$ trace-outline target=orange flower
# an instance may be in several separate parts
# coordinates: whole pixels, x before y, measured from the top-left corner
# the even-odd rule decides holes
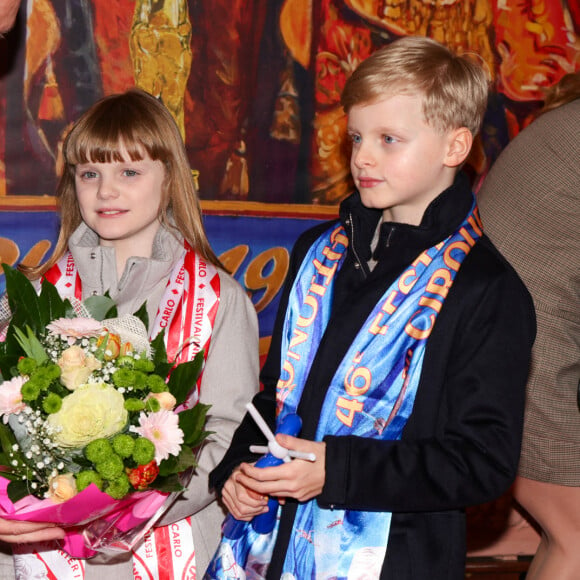
[[[104,356],[105,360],[110,361],[115,359],[119,356],[121,349],[121,340],[119,335],[112,333],[101,335],[97,343],[100,348],[107,336],[107,343],[105,349]]]
[[[139,491],[145,490],[156,478],[159,472],[159,468],[154,459],[149,463],[130,470],[128,470],[128,477],[132,486]]]
[[[126,342],[122,345],[121,350],[121,355],[124,356],[132,354],[133,350],[133,346],[130,342]]]

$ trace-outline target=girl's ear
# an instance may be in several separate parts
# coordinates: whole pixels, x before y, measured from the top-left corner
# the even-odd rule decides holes
[[[449,167],[458,167],[465,161],[471,149],[473,141],[473,136],[470,130],[465,127],[460,127],[460,128],[452,130],[449,134],[448,146],[447,153],[444,160],[444,164]]]

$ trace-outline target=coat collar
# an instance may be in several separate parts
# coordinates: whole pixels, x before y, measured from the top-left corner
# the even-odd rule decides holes
[[[340,209],[340,218],[347,232],[353,250],[361,260],[368,261],[372,258],[379,261],[395,249],[416,255],[425,249],[436,244],[456,231],[470,209],[473,201],[469,180],[464,173],[459,172],[451,186],[445,190],[429,204],[418,226],[393,222],[385,222],[380,225],[379,239],[373,255],[371,257],[371,241],[382,216],[381,210],[367,208],[362,204],[359,192],[356,191],[342,202]]]
[[[114,247],[100,246],[98,236],[83,222],[69,239],[69,247],[78,269],[83,285],[83,294],[103,294],[108,291],[119,307],[119,313],[135,312],[144,300],[158,293],[158,288],[163,287],[174,266],[175,260],[184,250],[183,242],[162,225],[159,229],[154,240],[151,258],[134,257],[128,258],[123,275],[118,280]]]

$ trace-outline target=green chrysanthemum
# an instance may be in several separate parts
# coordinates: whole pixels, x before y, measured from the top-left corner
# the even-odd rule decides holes
[[[133,369],[135,365],[135,360],[133,357],[124,355],[117,358],[116,363],[117,367],[124,369]]]
[[[45,398],[42,403],[43,410],[48,414],[52,414],[57,412],[61,409],[62,405],[62,398],[55,393],[49,393]]]
[[[147,386],[147,381],[148,377],[149,376],[144,373],[139,371],[135,371],[134,375],[134,383],[133,385],[135,389],[142,390],[146,388]]]
[[[41,390],[46,390],[50,385],[53,381],[53,377],[51,372],[48,368],[44,367],[38,367],[34,372],[30,378],[39,386]]]
[[[155,447],[153,443],[149,440],[143,437],[139,437],[139,438],[135,440],[135,448],[133,452],[133,458],[138,465],[143,465],[147,464],[154,459],[155,455]]]
[[[22,385],[21,390],[22,400],[26,402],[33,402],[37,400],[40,395],[41,389],[40,385],[36,382],[31,379]]]
[[[168,390],[168,387],[164,379],[158,375],[154,374],[148,376],[147,381],[147,385],[151,391],[151,392],[156,393],[164,392]]]
[[[50,363],[46,365],[46,371],[48,375],[53,381],[57,379],[61,376],[61,370],[59,366],[56,364]]]
[[[113,438],[112,443],[113,450],[122,458],[126,458],[131,456],[134,450],[135,446],[135,439],[129,435],[125,434],[119,434]]]
[[[114,372],[112,376],[112,380],[115,386],[123,388],[127,388],[133,386],[135,373],[134,371],[127,368],[121,368]]]
[[[100,438],[91,442],[85,447],[84,452],[88,460],[95,464],[105,460],[113,454],[113,449],[110,442],[104,438]]]
[[[90,470],[80,471],[76,476],[76,485],[79,492],[84,490],[86,488],[93,482],[101,491],[103,486],[103,481],[100,475],[96,471]]]
[[[112,481],[119,477],[124,471],[124,465],[122,460],[116,453],[112,452],[109,457],[95,464],[96,471],[106,480]]]
[[[31,358],[25,357],[18,360],[17,366],[18,372],[22,375],[28,376],[32,374],[36,370],[38,366],[37,362]]]
[[[134,366],[135,370],[140,371],[146,373],[152,373],[155,367],[153,362],[145,358],[144,358],[134,360]]]
[[[111,481],[109,481],[104,491],[110,496],[115,499],[121,499],[129,492],[130,488],[130,483],[126,474],[122,473],[120,476]]]
[[[135,398],[126,398],[124,404],[125,409],[129,412],[137,412],[141,411],[145,409],[145,404],[142,400]]]

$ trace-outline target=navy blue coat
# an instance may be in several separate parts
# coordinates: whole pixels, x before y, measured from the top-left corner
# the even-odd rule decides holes
[[[413,410],[400,441],[383,441],[352,436],[346,437],[326,436],[326,482],[318,500],[319,506],[393,512],[386,557],[380,578],[403,580],[463,580],[465,561],[465,507],[490,501],[508,489],[516,475],[520,449],[527,375],[535,332],[535,316],[531,297],[519,277],[484,234],[464,260],[428,340],[422,372]],[[452,185],[430,204],[419,226],[383,222],[375,254],[376,266],[371,271],[366,263],[371,257],[371,241],[382,212],[362,206],[357,191],[341,204],[340,217],[349,235],[350,243],[345,261],[336,278],[332,314],[308,376],[298,411],[303,421],[302,438],[313,439],[327,386],[363,322],[389,286],[422,251],[444,239],[458,228],[470,209],[472,199],[468,181],[461,173]],[[265,389],[253,401],[260,411],[274,425],[275,388],[280,372],[280,339],[290,286],[311,243],[331,225],[327,222],[304,233],[295,245],[269,352],[261,377]],[[210,477],[210,482],[218,491],[238,463],[257,459],[248,452],[248,446],[264,440],[251,418],[247,416],[236,432],[229,451]],[[297,504],[289,500],[283,508],[279,534],[267,578],[279,578]]]

